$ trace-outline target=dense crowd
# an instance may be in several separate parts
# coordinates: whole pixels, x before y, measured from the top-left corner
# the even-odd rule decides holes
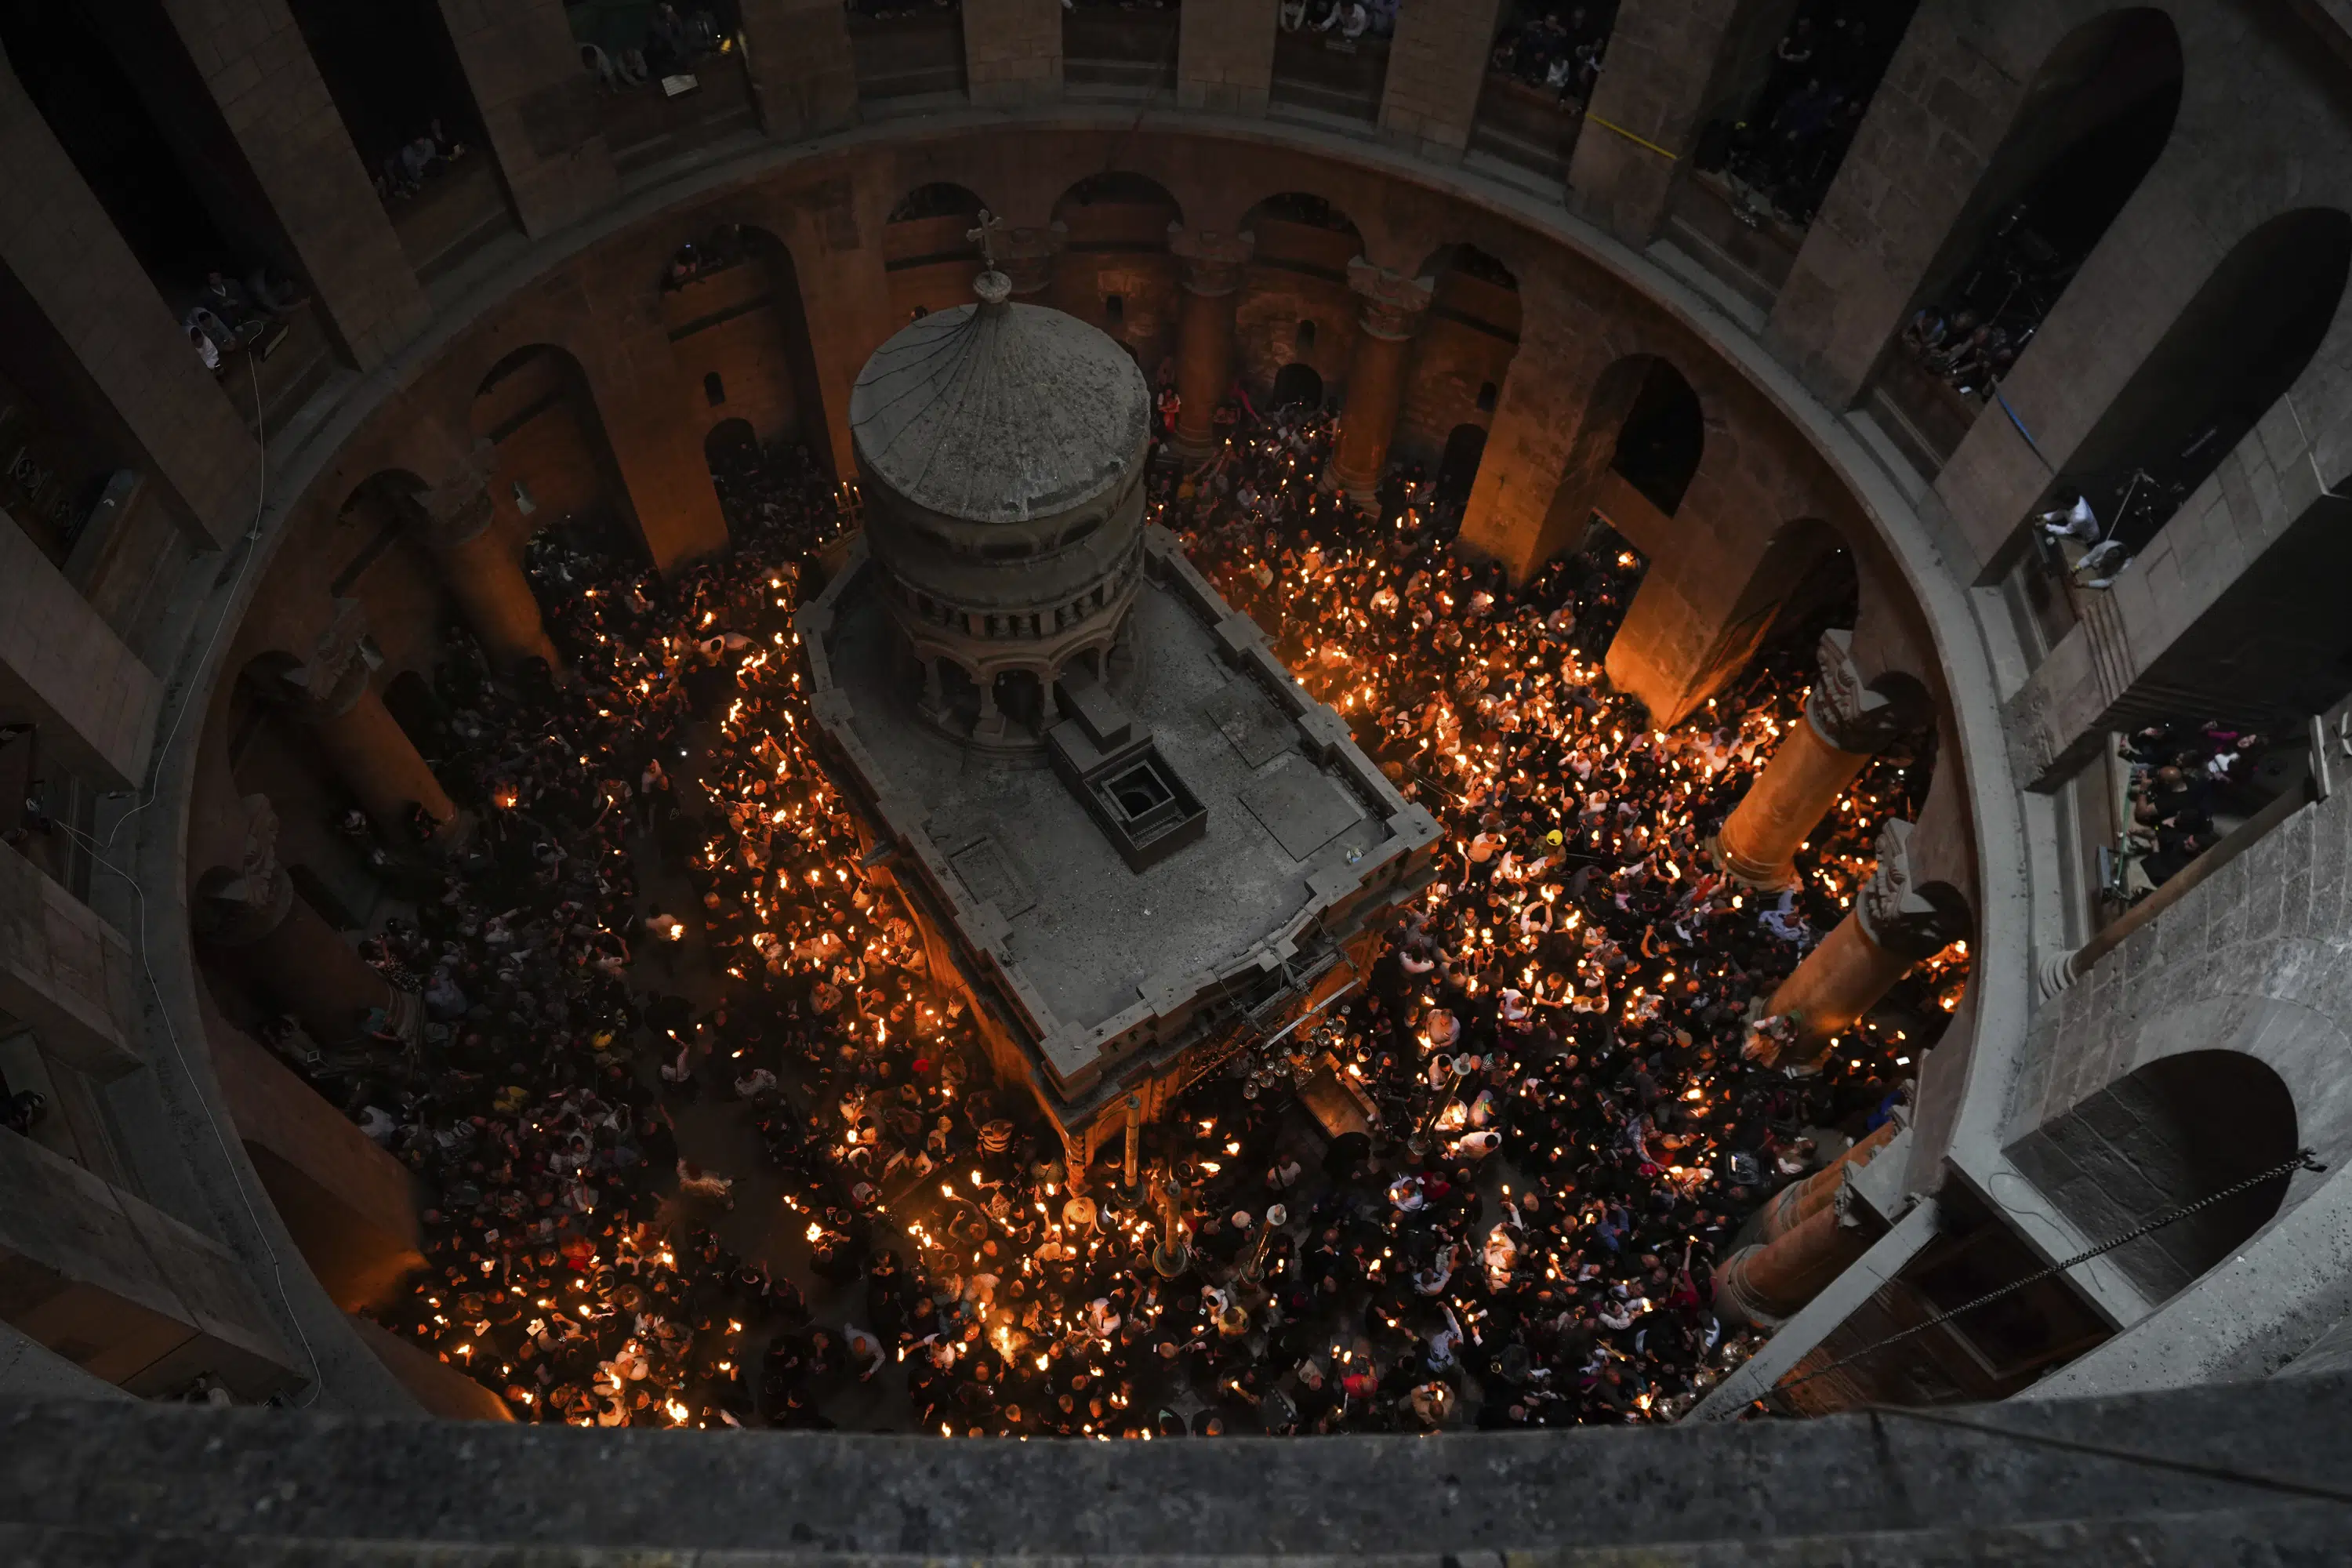
[[[1595,0],[1590,4],[1563,5],[1555,3],[1519,8],[1498,33],[1490,59],[1490,68],[1530,86],[1542,88],[1565,103],[1588,103],[1601,69],[1617,8],[1612,0]]]
[[[2262,735],[2216,721],[2200,725],[2163,722],[2145,727],[2120,740],[2118,752],[2127,765],[2129,819],[2123,831],[2123,849],[2138,872],[2137,882],[2120,890],[2133,902],[2174,877],[2221,838],[2221,820],[2240,820],[2252,816],[2264,804],[2261,774],[2267,743]]]
[[[1076,1171],[1024,1093],[1001,1089],[886,874],[865,869],[851,809],[820,768],[795,671],[789,616],[847,510],[803,453],[745,451],[718,475],[734,552],[666,581],[587,528],[542,534],[530,563],[567,672],[496,676],[461,635],[439,670],[441,776],[478,823],[461,856],[363,951],[429,1017],[421,1049],[349,1052],[304,1063],[431,1191],[428,1268],[385,1323],[498,1391],[520,1418],[611,1425],[834,1425],[1088,1437],[1669,1420],[1744,1354],[1752,1336],[1711,1314],[1709,1271],[1760,1198],[1885,1119],[1959,993],[1964,949],[1923,966],[1815,1075],[1761,1068],[1746,1053],[1772,987],[1852,898],[1877,822],[1919,797],[1933,758],[1895,751],[1871,768],[1802,857],[1801,887],[1759,898],[1710,869],[1705,841],[1800,710],[1812,638],[1782,638],[1692,723],[1662,734],[1602,679],[1600,662],[1643,563],[1604,530],[1519,590],[1454,554],[1428,477],[1399,468],[1374,521],[1348,510],[1319,483],[1333,434],[1327,416],[1297,409],[1263,420],[1237,400],[1224,453],[1194,471],[1155,463],[1151,510],[1447,833],[1438,881],[1402,915],[1362,981],[1287,1034],[1238,1049],[1144,1138],[1145,1193],[1125,1190],[1117,1139],[1094,1168]],[[1296,1084],[1337,1074],[1359,1116],[1337,1130],[1303,1108]],[[1158,1219],[1162,1200],[1182,1214],[1180,1261]]]
[[[1701,168],[1721,167],[1742,201],[1759,216],[1768,212],[1800,226],[1809,224],[1833,179],[1907,23],[1909,5],[1888,6],[1878,0],[1805,0],[1777,45],[1764,86],[1738,117],[1719,123],[1699,157]]]

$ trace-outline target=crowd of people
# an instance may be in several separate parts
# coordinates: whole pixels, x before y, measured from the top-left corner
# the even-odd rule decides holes
[[[1617,7],[1613,0],[1568,5],[1551,1],[1520,9],[1502,28],[1493,48],[1489,68],[1528,85],[1543,89],[1561,102],[1581,105],[1589,101],[1602,65]]]
[[[2195,725],[2165,721],[2142,728],[2119,742],[2119,753],[2128,767],[2128,821],[2122,833],[2123,853],[2137,867],[2138,884],[2120,889],[2126,901],[2135,901],[2161,886],[2220,840],[2224,830],[2220,819],[2241,820],[2254,814],[2264,803],[2259,780],[2268,743],[2261,734],[2216,722]]]
[[[478,826],[363,953],[425,1008],[423,1042],[330,1051],[274,1039],[432,1193],[426,1269],[383,1321],[498,1393],[519,1418],[605,1425],[824,1426],[1090,1437],[1527,1426],[1672,1419],[1747,1352],[1753,1333],[1713,1316],[1709,1271],[1760,1200],[1889,1116],[1965,980],[1964,947],[1921,967],[1817,1074],[1761,1067],[1751,1053],[1770,991],[1853,896],[1877,822],[1921,796],[1932,758],[1896,750],[1874,763],[1810,845],[1798,888],[1760,896],[1712,869],[1706,838],[1801,710],[1812,639],[1783,638],[1692,723],[1658,733],[1600,669],[1643,563],[1603,530],[1520,589],[1454,553],[1426,474],[1397,467],[1376,520],[1358,516],[1321,482],[1334,428],[1316,409],[1259,415],[1235,398],[1223,454],[1195,469],[1155,462],[1150,510],[1447,833],[1438,879],[1388,931],[1362,982],[1286,1036],[1234,1048],[1142,1141],[1143,1190],[1127,1189],[1118,1142],[1080,1169],[1025,1092],[995,1082],[969,1016],[823,768],[796,678],[789,616],[845,525],[844,496],[801,452],[743,450],[716,476],[735,542],[729,558],[665,579],[584,525],[541,534],[530,563],[566,672],[494,672],[461,633],[438,670],[437,767]],[[1333,1074],[1361,1114],[1338,1131],[1303,1108],[1298,1083]]]
[[[570,13],[582,66],[607,90],[626,90],[691,68],[699,60],[730,48],[739,19],[730,0],[682,9],[671,0],[659,0],[639,17],[636,8],[581,7]]]
[[[1290,34],[1317,33],[1348,47],[1367,36],[1384,39],[1394,32],[1399,0],[1282,0],[1277,11],[1278,27]]]
[[[1759,217],[1768,214],[1801,227],[1811,222],[1845,155],[1908,20],[1909,5],[1887,5],[1877,0],[1804,0],[1775,50],[1766,82],[1743,113],[1717,123],[1703,140],[1698,166],[1723,171],[1742,202]]]

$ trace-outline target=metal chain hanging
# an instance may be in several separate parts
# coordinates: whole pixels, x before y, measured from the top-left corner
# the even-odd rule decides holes
[[[2292,1159],[2173,1210],[2126,1233],[1872,1343],[1816,1371],[1774,1382],[1774,1389],[1790,1387],[1827,1375],[1883,1349],[2111,1252],[2212,1205],[2297,1171],[2324,1172],[2327,1167],[2318,1161],[2313,1149],[2300,1149]]]

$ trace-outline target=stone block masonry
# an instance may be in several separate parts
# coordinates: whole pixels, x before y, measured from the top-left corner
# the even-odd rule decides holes
[[[1178,102],[1181,107],[1242,115],[1263,115],[1268,107],[1277,17],[1276,6],[1265,0],[1187,0],[1182,12],[1178,66]]]
[[[1062,89],[1062,12],[1058,0],[965,0],[963,13],[968,88],[973,104],[983,107],[1018,107],[1058,99]]]

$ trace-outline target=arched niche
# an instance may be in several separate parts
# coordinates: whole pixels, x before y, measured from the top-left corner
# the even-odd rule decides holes
[[[1364,250],[1363,236],[1351,217],[1318,195],[1294,191],[1269,195],[1247,210],[1238,227],[1255,236],[1255,243],[1234,313],[1237,374],[1255,395],[1272,393],[1276,378],[1294,363],[1314,371],[1320,384],[1317,400],[1343,387],[1358,330],[1359,301],[1348,284],[1348,264]]]

